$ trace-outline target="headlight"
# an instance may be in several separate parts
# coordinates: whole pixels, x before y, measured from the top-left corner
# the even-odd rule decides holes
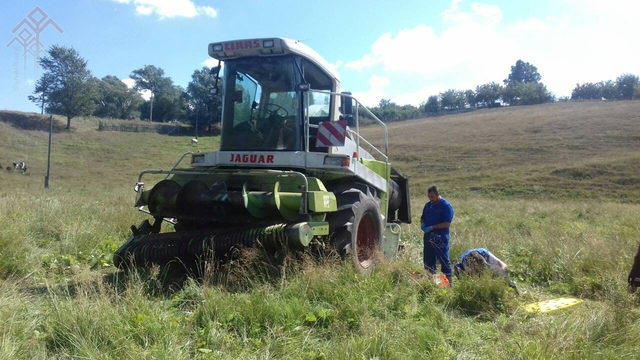
[[[191,163],[193,164],[197,164],[204,163],[205,159],[205,158],[204,154],[200,155],[192,155]]]
[[[325,156],[324,161],[324,165],[333,166],[338,166],[349,167],[350,165],[350,160],[349,156],[345,157]]]
[[[213,44],[212,47],[213,52],[219,52],[223,51],[223,45],[221,44]]]
[[[274,46],[274,40],[264,40],[263,43],[263,47],[266,48],[273,48]]]

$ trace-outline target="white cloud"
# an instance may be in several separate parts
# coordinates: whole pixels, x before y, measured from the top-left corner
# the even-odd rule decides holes
[[[416,83],[428,84],[413,92],[401,92],[382,87],[384,95],[399,103],[418,104],[429,96],[450,88],[465,90],[492,81],[500,82],[507,77],[510,67],[520,58],[537,66],[543,81],[555,95],[569,95],[576,82],[595,81],[612,79],[624,72],[640,73],[640,48],[632,46],[640,36],[640,27],[635,16],[640,10],[640,2],[633,0],[611,0],[605,3],[599,0],[564,0],[569,7],[567,14],[541,18],[534,17],[509,21],[498,6],[476,2],[468,4],[463,0],[453,0],[448,8],[440,14],[443,27],[437,30],[428,24],[422,24],[393,33],[382,34],[371,46],[371,50],[358,59],[346,62],[345,67],[350,70],[363,71],[367,70],[388,78],[398,75],[413,77]],[[403,81],[409,87],[412,82]]]
[[[135,85],[135,80],[131,78],[127,78],[125,79],[121,79],[122,82],[126,84],[129,89],[133,89]],[[151,92],[148,90],[141,90],[143,91],[139,91],[139,92],[143,99],[147,100],[148,101],[151,97]]]
[[[131,78],[127,78],[125,79],[121,79],[121,81],[127,85],[127,87],[131,89],[132,88],[135,86],[135,80]]]
[[[356,92],[352,94],[355,98],[366,106],[372,107],[377,105],[382,98],[388,98],[387,94],[386,89],[391,83],[388,78],[377,75],[372,75],[369,80],[369,89],[364,92]]]
[[[209,6],[198,6],[198,10],[201,14],[214,18],[216,18],[218,15],[217,11],[213,8]]]
[[[328,64],[331,69],[336,72],[338,72],[339,68],[343,65],[343,62],[339,60],[334,63],[330,63]]]
[[[136,7],[136,12],[142,15],[148,15],[152,14],[154,10],[152,7],[144,6],[141,5]]]
[[[111,0],[118,3],[136,6],[135,9],[138,14],[146,16],[153,14],[155,14],[161,19],[179,17],[191,18],[202,15],[214,18],[218,17],[218,12],[213,7],[207,6],[196,6],[194,2],[190,0]]]
[[[355,70],[359,71],[376,64],[380,62],[378,61],[367,54],[365,54],[360,60],[356,60],[348,62],[345,67]]]
[[[471,6],[473,13],[481,18],[485,21],[489,23],[497,24],[497,23],[501,22],[502,18],[502,12],[498,6],[478,3],[472,3]]]
[[[218,65],[218,59],[210,58],[208,58],[200,64],[209,68],[213,67]]]

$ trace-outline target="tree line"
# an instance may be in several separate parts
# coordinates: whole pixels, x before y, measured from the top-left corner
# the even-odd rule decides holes
[[[185,121],[192,124],[198,123],[199,128],[205,128],[220,121],[221,111],[221,102],[219,98],[211,95],[215,86],[215,77],[206,66],[193,71],[192,78],[186,89],[174,84],[171,78],[165,75],[164,70],[153,65],[147,65],[132,71],[130,77],[135,83],[134,87],[130,88],[116,76],[108,75],[100,79],[94,77],[89,69],[87,60],[81,57],[76,49],[55,45],[49,48],[46,56],[39,61],[44,73],[36,83],[34,94],[28,98],[40,107],[43,112],[61,115],[67,117],[67,129],[70,129],[72,119],[81,116],[91,115],[104,118],[111,118],[128,120],[145,119],[156,122]],[[145,89],[151,97],[147,101],[139,93]]]
[[[542,77],[539,73],[537,67],[530,63],[519,60],[511,68],[509,75],[502,83],[492,82],[477,86],[473,89],[463,90],[449,89],[437,95],[429,96],[427,100],[418,106],[406,105],[398,105],[388,99],[382,99],[377,106],[371,109],[374,114],[383,121],[394,121],[412,119],[466,109],[471,109],[489,107],[530,105],[556,101],[556,97],[551,93],[541,81]],[[640,99],[640,80],[638,76],[631,74],[623,74],[614,81],[610,80],[593,83],[576,84],[571,96],[571,100],[595,99],[616,100]],[[569,98],[562,98],[558,100],[569,100]]]
[[[640,99],[640,77],[629,73],[620,75],[615,81],[612,80],[602,81],[595,83],[588,82],[581,84],[576,84],[576,86],[573,90],[571,96],[571,100],[591,100],[595,99],[614,100],[627,100]]]
[[[462,90],[450,89],[435,95],[429,96],[427,100],[418,106],[406,105],[400,106],[387,99],[382,99],[371,111],[383,121],[393,121],[417,118],[427,115],[432,115],[471,108],[494,107],[508,105],[513,106],[539,104],[554,101],[555,97],[541,81],[541,77],[536,66],[522,60],[518,60],[515,65],[511,66],[511,70],[507,78],[502,83],[492,82],[480,85],[473,89]]]
[[[115,76],[108,75],[100,79],[94,77],[88,67],[88,63],[74,48],[55,45],[48,49],[47,55],[39,61],[44,71],[29,99],[48,113],[63,115],[67,118],[67,129],[70,129],[71,121],[74,117],[90,115],[104,118],[127,119],[145,119],[156,122],[183,121],[204,129],[221,121],[221,98],[212,94],[216,85],[215,77],[206,66],[195,70],[186,89],[174,84],[171,78],[165,75],[164,70],[153,65],[146,65],[131,72],[130,77],[136,83],[132,89]],[[537,67],[520,59],[511,68],[507,78],[502,83],[492,82],[477,86],[473,89],[462,90],[450,89],[432,96],[418,106],[397,104],[388,99],[382,99],[371,111],[384,122],[412,119],[460,110],[488,107],[530,105],[556,101],[555,97],[542,82]],[[638,75],[624,74],[614,80],[577,84],[571,95],[571,100],[592,99],[631,99],[640,98],[640,83]],[[144,90],[151,95],[146,101],[139,93]]]

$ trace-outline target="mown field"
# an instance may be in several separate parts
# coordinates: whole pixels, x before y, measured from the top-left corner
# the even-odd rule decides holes
[[[37,124],[46,120],[38,116],[0,112],[0,165],[23,160],[30,166],[27,176],[0,171],[0,344],[0,359],[183,359],[442,359],[638,359],[640,352],[640,297],[627,294],[625,280],[640,238],[640,101],[565,103],[491,110],[390,124],[391,159],[411,177],[414,215],[416,220],[425,200],[426,185],[438,184],[457,211],[452,228],[452,258],[471,247],[487,247],[509,265],[522,294],[518,297],[503,282],[487,278],[457,281],[452,289],[439,289],[426,280],[413,280],[408,272],[421,270],[421,234],[416,223],[404,228],[405,249],[395,261],[383,263],[370,277],[356,274],[349,264],[333,258],[320,261],[308,256],[291,256],[283,263],[269,263],[257,252],[248,253],[244,262],[213,271],[204,279],[170,287],[159,271],[124,277],[111,267],[111,254],[129,236],[129,227],[145,218],[132,207],[137,172],[147,168],[169,168],[183,152],[216,150],[218,138],[204,138],[194,146],[189,137],[97,131],[96,119],[76,119],[72,133],[56,130],[50,190],[41,189],[46,168],[47,133]],[[526,314],[523,304],[561,296],[580,297],[586,302],[570,309],[544,314]],[[32,126],[16,126],[19,115]],[[375,127],[364,130],[375,138]]]

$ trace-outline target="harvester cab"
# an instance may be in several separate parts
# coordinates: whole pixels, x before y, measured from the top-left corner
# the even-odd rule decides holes
[[[270,248],[287,247],[302,249],[317,241],[332,247],[344,256],[349,256],[360,271],[368,273],[376,261],[378,252],[389,258],[397,253],[401,233],[400,223],[411,223],[408,179],[389,163],[387,126],[348,92],[340,92],[339,75],[321,56],[301,42],[278,38],[267,38],[213,43],[209,45],[209,55],[220,62],[212,71],[221,82],[222,96],[221,142],[219,152],[185,153],[171,170],[145,170],[138,177],[136,206],[153,217],[153,223],[146,219],[139,227],[132,226],[133,236],[115,253],[114,262],[119,267],[198,262],[210,256],[223,257],[235,248],[259,245]],[[164,179],[148,189],[142,177],[152,174],[164,175]],[[360,128],[366,121],[368,130],[380,143],[377,147],[361,135]],[[175,232],[160,233],[162,221],[172,222]],[[191,159],[189,166],[182,165],[184,159]]]

